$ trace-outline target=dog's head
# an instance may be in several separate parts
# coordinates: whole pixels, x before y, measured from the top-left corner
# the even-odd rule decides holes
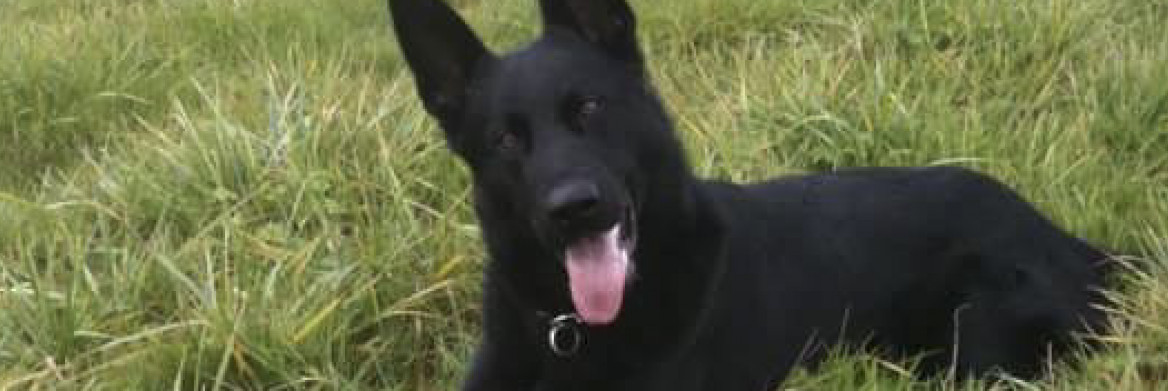
[[[663,109],[649,83],[635,36],[635,22],[630,7],[622,0],[540,0],[545,27],[541,38],[522,50],[500,56],[490,53],[453,10],[439,0],[389,0],[396,33],[426,109],[442,126],[448,145],[471,169],[480,208],[523,224],[542,244],[564,268],[575,310],[589,324],[607,324],[616,319],[633,265],[632,256],[637,240],[638,212],[646,197],[645,190],[667,188],[685,165]]]

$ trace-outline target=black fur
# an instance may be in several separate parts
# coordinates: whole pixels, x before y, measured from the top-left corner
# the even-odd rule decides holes
[[[1073,334],[1103,327],[1098,288],[1106,255],[1059,229],[1000,182],[962,168],[869,168],[791,177],[747,185],[700,180],[692,175],[667,116],[648,79],[635,38],[635,19],[624,0],[542,0],[545,34],[527,48],[501,57],[489,53],[460,18],[440,0],[389,0],[396,33],[427,110],[440,122],[450,147],[471,168],[476,210],[490,257],[485,271],[483,340],[464,390],[759,390],[778,385],[795,365],[815,362],[827,348],[841,343],[903,357],[922,355],[924,374],[954,368],[961,375],[980,375],[996,369],[1020,376],[1038,376],[1049,353],[1059,354],[1072,346]],[[564,244],[622,220],[635,230],[634,267],[618,317],[608,326],[579,326],[584,340],[580,351],[567,357],[556,356],[547,345],[549,317],[574,312],[564,268]],[[566,188],[586,190],[562,196]]]

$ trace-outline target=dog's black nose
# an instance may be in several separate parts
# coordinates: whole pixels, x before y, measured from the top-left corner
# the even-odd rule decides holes
[[[598,187],[594,182],[586,180],[572,180],[563,183],[553,188],[548,194],[544,202],[545,209],[551,219],[559,224],[567,224],[586,219],[598,211],[600,204],[600,192]]]

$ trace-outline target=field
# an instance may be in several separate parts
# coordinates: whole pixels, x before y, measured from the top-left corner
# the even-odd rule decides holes
[[[250,389],[291,390],[454,390],[477,338],[479,270],[483,261],[464,168],[447,153],[435,125],[421,110],[389,29],[383,2],[310,0],[23,0],[0,2],[0,240],[0,390],[141,390]],[[635,0],[645,51],[696,169],[702,176],[747,181],[787,173],[847,166],[959,164],[991,173],[1017,189],[1068,230],[1123,255],[1128,266],[1114,281],[1116,332],[1104,339],[1104,350],[1075,366],[1053,366],[1050,378],[1032,383],[1009,379],[987,384],[912,379],[906,372],[912,363],[885,362],[868,356],[842,354],[815,372],[801,372],[784,387],[794,390],[993,389],[1044,390],[1168,390],[1168,23],[1168,2],[1161,0],[892,0]],[[539,32],[533,0],[459,0],[458,7],[495,50],[515,48]]]

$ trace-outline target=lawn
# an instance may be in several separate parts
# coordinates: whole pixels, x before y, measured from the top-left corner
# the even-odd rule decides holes
[[[477,340],[478,284],[483,253],[470,204],[466,169],[447,152],[434,123],[422,111],[391,35],[384,2],[309,0],[22,0],[0,2],[0,241],[0,390],[320,389],[454,390]],[[915,379],[906,372],[912,365],[843,352],[816,371],[799,373],[783,387],[800,390],[888,389],[1168,390],[1168,17],[1168,2],[1161,0],[932,1],[776,0],[633,0],[654,78],[700,175],[746,182],[781,174],[848,166],[960,164],[990,173],[1010,184],[1071,232],[1125,256],[1126,266],[1112,284],[1116,332],[1104,338],[1103,349],[1075,366],[1053,365],[1049,378],[1031,383],[1010,379],[984,384]],[[458,8],[497,51],[515,48],[539,32],[533,0],[457,0]]]

